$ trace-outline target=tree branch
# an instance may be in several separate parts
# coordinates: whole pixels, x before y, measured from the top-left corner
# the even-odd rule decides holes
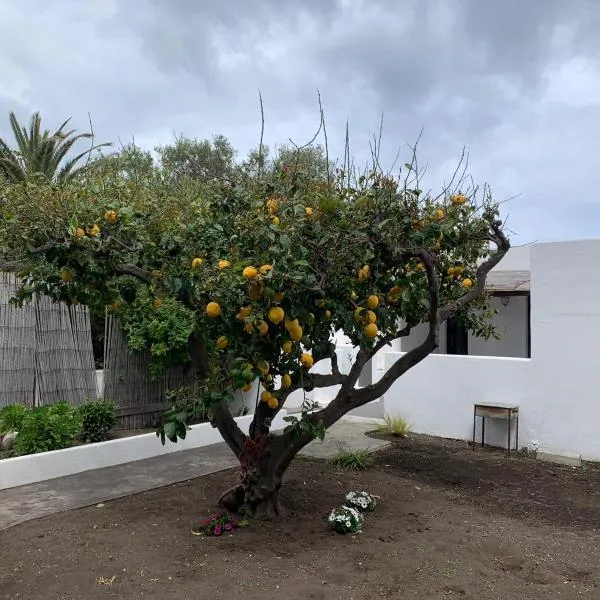
[[[212,417],[210,421],[212,426],[217,428],[224,440],[238,459],[244,448],[245,435],[237,424],[230,411],[224,402],[223,401],[211,408],[212,412]]]
[[[150,284],[155,281],[155,277],[149,272],[135,265],[127,264],[120,264],[116,266],[116,272],[120,274],[132,276],[146,283]]]
[[[501,229],[502,224],[499,220],[495,220],[490,223],[491,232],[490,239],[497,245],[497,250],[487,260],[480,264],[476,272],[474,287],[458,299],[448,303],[439,310],[439,318],[440,324],[458,312],[467,305],[478,297],[484,292],[488,273],[499,263],[506,254],[510,248],[510,243],[508,239]]]
[[[399,377],[426,357],[438,346],[439,340],[440,317],[439,312],[439,283],[435,269],[435,261],[431,254],[424,250],[416,250],[415,255],[424,263],[428,281],[429,300],[430,304],[428,312],[429,331],[425,340],[419,345],[400,357],[377,383],[352,391],[347,400],[353,408],[364,404],[382,396]],[[336,403],[337,397],[331,404]]]

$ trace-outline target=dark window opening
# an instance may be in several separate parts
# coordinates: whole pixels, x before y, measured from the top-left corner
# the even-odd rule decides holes
[[[468,333],[462,322],[457,317],[452,317],[447,320],[446,353],[454,355],[468,355]]]

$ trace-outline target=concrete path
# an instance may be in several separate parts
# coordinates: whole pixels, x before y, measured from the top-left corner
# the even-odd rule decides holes
[[[187,480],[238,466],[238,462],[224,442],[191,450],[186,450],[106,468],[94,470],[0,491],[0,531],[22,522],[68,510],[83,507]],[[342,447],[356,450],[362,448],[372,451],[389,444],[383,441],[365,437],[365,432],[374,430],[374,425],[350,420],[342,420],[330,428],[324,442],[314,441],[304,449],[303,456],[318,458],[330,458]]]
[[[191,450],[185,450],[137,461],[100,469],[91,470],[76,474],[18,487],[0,490],[0,531],[21,522],[72,509],[79,508],[168,485],[238,466],[239,464],[229,448],[223,442]]]
[[[355,420],[350,417],[339,421],[330,427],[324,440],[315,440],[308,445],[300,452],[300,456],[322,459],[329,459],[334,457],[341,449],[354,451],[361,450],[365,450],[372,452],[389,445],[389,441],[368,437],[364,434],[375,430],[376,426],[374,421],[366,420]]]

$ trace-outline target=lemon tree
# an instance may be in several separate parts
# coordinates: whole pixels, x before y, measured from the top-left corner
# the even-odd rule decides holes
[[[146,176],[128,177],[105,161],[82,180],[60,185],[49,183],[4,184],[0,236],[4,269],[17,270],[23,279],[17,303],[38,292],[67,303],[82,302],[98,313],[108,310],[120,318],[133,350],[149,350],[153,375],[172,364],[187,364],[198,381],[195,403],[201,403],[242,466],[242,482],[220,499],[226,507],[252,516],[280,516],[279,493],[284,472],[299,450],[348,412],[383,395],[394,381],[436,349],[441,323],[457,314],[476,335],[493,335],[484,290],[486,275],[510,248],[496,206],[487,189],[460,189],[461,181],[434,196],[421,192],[413,164],[406,165],[406,178],[393,179],[376,168],[355,179],[343,171],[311,170],[290,159],[250,176],[245,170],[221,180],[201,181],[163,177],[158,166]],[[428,332],[423,342],[397,360],[377,383],[357,389],[358,376],[371,357],[422,323]],[[304,412],[301,419],[291,419],[285,432],[270,432],[271,421],[294,391],[340,385],[336,398],[323,409]],[[248,436],[242,433],[228,408],[236,392],[248,390],[257,379],[262,387]],[[159,434],[163,440],[184,437],[192,407],[179,407],[168,412]],[[356,359],[347,373],[338,369],[334,332],[343,332],[357,349]],[[327,372],[315,372],[319,363],[330,365]]]

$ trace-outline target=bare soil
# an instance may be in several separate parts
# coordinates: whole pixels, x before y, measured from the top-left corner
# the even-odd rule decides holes
[[[297,460],[290,469],[282,499],[291,512],[289,520],[279,523],[255,523],[221,538],[195,537],[190,532],[206,514],[213,511],[217,495],[236,480],[236,472],[228,471],[111,502],[26,523],[0,533],[0,599],[39,600],[153,599],[157,600],[244,599],[284,598],[298,600],[401,598],[413,599],[532,600],[600,598],[600,553],[597,530],[600,525],[600,468],[590,464],[575,468],[552,465],[514,454],[509,460],[500,450],[476,448],[475,453],[466,443],[412,435],[375,454],[375,467],[363,472],[343,472],[324,462]],[[336,535],[328,527],[326,517],[350,489],[365,489],[382,497],[375,512],[366,516],[363,532],[355,536]]]

